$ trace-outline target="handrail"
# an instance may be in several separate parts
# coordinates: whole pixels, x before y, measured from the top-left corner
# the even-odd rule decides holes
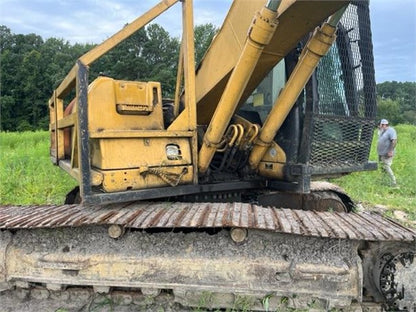
[[[168,9],[180,0],[163,0],[139,17],[112,36],[83,55],[79,59],[84,65],[88,66],[123,41]],[[61,98],[68,94],[70,90],[75,87],[76,70],[76,66],[74,66],[61,83],[56,90],[57,97]]]

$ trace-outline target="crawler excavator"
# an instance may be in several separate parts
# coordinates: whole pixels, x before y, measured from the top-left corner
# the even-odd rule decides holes
[[[235,0],[200,64],[195,69],[192,0],[182,0],[182,34],[174,99],[162,99],[163,82],[124,81],[102,76],[90,82],[88,78],[89,65],[179,1],[164,0],[80,58],[49,99],[51,160],[78,181],[79,187],[67,195],[66,204],[55,206],[2,206],[0,212],[0,286],[3,291],[21,287],[44,287],[52,292],[72,287],[90,287],[98,292],[112,293],[113,289],[134,291],[153,296],[166,291],[182,306],[212,309],[237,308],[244,298],[245,310],[275,310],[282,307],[325,310],[373,307],[399,311],[416,311],[415,231],[379,215],[368,212],[354,212],[352,200],[340,188],[320,180],[353,172],[376,169],[376,164],[368,161],[376,114],[374,71],[368,1]]]

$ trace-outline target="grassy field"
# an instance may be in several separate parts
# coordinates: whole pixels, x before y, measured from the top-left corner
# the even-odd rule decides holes
[[[66,193],[76,186],[77,182],[60,169],[51,163],[49,155],[49,134],[45,131],[40,132],[6,133],[0,133],[0,204],[17,204],[21,205],[36,204],[62,204],[64,200]]]
[[[399,189],[389,187],[389,180],[387,176],[383,174],[380,167],[377,171],[363,172],[359,172],[331,181],[343,187],[356,203],[362,202],[364,206],[373,205],[381,205],[386,206],[388,216],[395,210],[400,210],[406,212],[410,220],[416,220],[416,126],[406,125],[399,125],[395,127],[398,134],[398,143],[396,149],[396,154],[394,158],[392,168],[396,176]],[[370,155],[370,160],[374,161],[378,161],[376,150],[377,137],[375,133]]]
[[[5,133],[0,133],[0,204],[62,204],[65,196],[76,184],[74,180],[61,170],[50,162],[49,153],[49,139],[48,132],[41,132]],[[364,206],[375,205],[385,205],[388,214],[395,210],[400,210],[406,212],[410,220],[416,220],[416,185],[415,181],[416,175],[416,126],[404,125],[397,125],[396,129],[399,136],[396,156],[392,167],[396,174],[400,189],[394,189],[387,186],[389,180],[380,171],[364,172],[352,174],[332,181],[343,187],[356,202],[361,202]],[[375,150],[375,144],[373,144],[370,159],[377,162],[377,156]]]

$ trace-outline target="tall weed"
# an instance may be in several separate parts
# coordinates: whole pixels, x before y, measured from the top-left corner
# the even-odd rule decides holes
[[[25,205],[30,204],[62,204],[66,194],[78,183],[57,167],[53,166],[50,160],[49,153],[49,134],[45,131],[37,131],[39,132],[4,133],[0,133],[0,204],[7,204]]]

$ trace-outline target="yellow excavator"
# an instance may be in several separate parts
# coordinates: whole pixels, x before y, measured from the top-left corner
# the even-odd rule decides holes
[[[234,0],[222,25],[196,69],[194,55],[193,4],[191,0],[164,0],[80,58],[49,99],[51,160],[78,181],[79,186],[68,194],[65,204],[57,206],[0,207],[0,289],[44,287],[51,292],[73,287],[91,287],[95,292],[136,291],[151,296],[169,291],[174,301],[188,307],[215,309],[236,308],[239,302],[249,302],[249,310],[276,310],[280,307],[321,309],[374,307],[404,311],[416,311],[415,231],[374,213],[353,211],[353,202],[341,188],[321,180],[354,172],[375,169],[377,164],[368,161],[376,114],[375,83],[368,1]],[[93,62],[178,2],[182,5],[182,34],[174,99],[162,99],[163,82],[117,80],[103,75],[89,82],[88,69]]]

